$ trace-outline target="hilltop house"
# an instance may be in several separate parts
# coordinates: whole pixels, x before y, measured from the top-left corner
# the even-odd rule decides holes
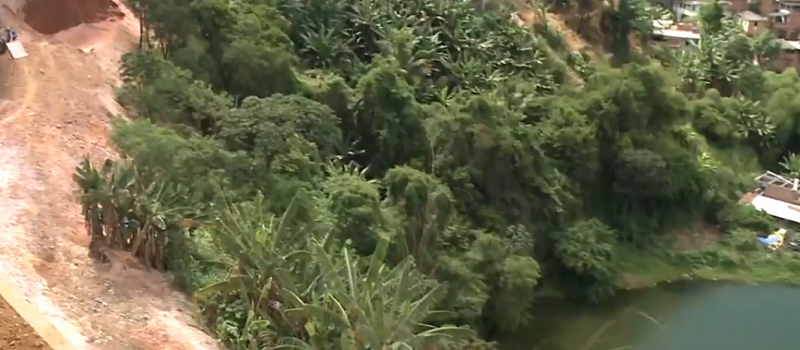
[[[770,31],[781,40],[782,49],[778,57],[769,65],[771,69],[781,70],[792,67],[800,73],[800,27],[800,0],[731,0],[720,2],[729,16],[737,19],[743,30],[748,36],[754,36],[763,31]],[[672,0],[671,5],[676,19],[675,23],[666,23],[662,21],[654,21],[653,41],[667,43],[672,48],[688,48],[697,47],[700,41],[699,29],[687,18],[699,15],[700,9],[707,0]]]
[[[784,220],[800,224],[800,180],[781,175],[768,171],[755,179],[760,187],[750,196],[749,201],[754,207],[766,213],[771,216]]]
[[[769,30],[769,18],[760,15],[749,10],[745,10],[736,14],[739,20],[745,33],[752,36],[756,35],[758,32],[762,31]]]
[[[690,47],[697,47],[699,42],[700,36],[697,32],[682,26],[673,26],[671,27],[654,29],[653,38],[654,41],[667,43],[671,47],[675,48]]]
[[[699,15],[701,8],[706,1],[704,0],[672,0],[672,9],[676,19],[678,22],[682,22],[687,17],[691,17]],[[748,0],[734,0],[728,1],[724,0],[720,0],[720,3],[727,12],[735,13],[747,10],[748,4]]]
[[[767,23],[769,27],[778,38],[789,40],[797,40],[800,27],[800,0],[760,0],[755,4],[760,14],[768,19]]]

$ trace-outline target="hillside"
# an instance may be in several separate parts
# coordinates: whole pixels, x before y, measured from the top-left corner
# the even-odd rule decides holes
[[[549,12],[543,14],[547,17],[543,20],[540,13],[534,11],[522,9],[519,14],[525,23],[534,26],[538,24],[545,23],[557,32],[562,34],[569,50],[574,51],[581,51],[585,49],[592,49],[590,45],[577,33],[567,25],[561,14]]]
[[[8,277],[80,349],[215,349],[215,341],[231,350],[276,348],[341,349],[496,349],[506,335],[527,331],[543,295],[556,295],[574,303],[603,303],[626,290],[682,278],[800,281],[800,253],[765,255],[757,236],[776,230],[775,220],[736,201],[752,186],[752,174],[769,167],[800,176],[800,89],[800,77],[793,69],[777,74],[761,64],[776,60],[782,47],[770,36],[747,37],[740,23],[727,18],[719,1],[703,9],[699,50],[649,49],[654,14],[642,1],[581,2],[586,14],[572,14],[604,48],[589,47],[555,15],[536,16],[507,6],[475,6],[480,1],[284,0],[125,1],[142,12],[146,49],[136,51],[138,23],[124,6],[114,2],[36,2],[7,5],[4,19],[20,30],[30,56],[4,65],[5,89],[0,134],[0,248],[0,274]],[[787,273],[767,274],[777,262]],[[127,118],[110,119],[123,110]]]
[[[123,6],[110,0],[58,1],[34,0],[30,2],[7,0],[3,2],[3,22],[19,31],[21,41],[29,53],[28,57],[14,61],[6,55],[0,58],[3,85],[0,111],[0,214],[0,275],[20,288],[26,296],[77,349],[170,349],[174,350],[213,349],[213,341],[191,325],[184,299],[174,291],[164,277],[115,262],[111,266],[97,265],[89,259],[86,248],[88,239],[70,178],[78,161],[86,154],[97,160],[114,154],[107,142],[110,113],[120,113],[112,92],[119,80],[117,69],[120,54],[135,47],[138,41],[138,23]]]

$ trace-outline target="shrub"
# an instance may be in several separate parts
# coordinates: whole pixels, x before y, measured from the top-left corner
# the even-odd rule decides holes
[[[680,253],[676,258],[681,263],[687,265],[693,269],[698,269],[710,267],[713,268],[723,268],[728,269],[739,268],[746,265],[746,261],[744,257],[729,251],[718,249],[709,248],[699,250]]]
[[[729,235],[725,238],[724,243],[739,251],[743,252],[754,251],[760,248],[759,246],[760,244],[757,239],[758,235],[754,232],[749,230],[737,228],[732,230]]]
[[[763,212],[750,205],[733,204],[725,207],[717,214],[717,220],[724,232],[731,233],[736,229],[744,229],[765,234],[776,230],[778,227],[776,220]]]

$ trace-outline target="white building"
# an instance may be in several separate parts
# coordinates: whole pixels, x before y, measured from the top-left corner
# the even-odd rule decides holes
[[[693,17],[699,15],[701,7],[709,1],[695,0],[674,0],[672,4],[675,15],[678,22],[682,22],[686,17]],[[720,1],[720,3],[726,10],[730,8],[731,4],[729,1]]]

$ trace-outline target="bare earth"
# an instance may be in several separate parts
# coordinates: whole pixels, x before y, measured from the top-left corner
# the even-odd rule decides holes
[[[71,177],[78,162],[87,154],[97,161],[114,155],[107,142],[111,113],[120,113],[114,100],[112,86],[118,83],[117,62],[120,54],[136,46],[138,29],[130,16],[100,23],[82,24],[45,37],[22,23],[21,5],[4,0],[3,21],[20,31],[20,39],[29,53],[28,57],[14,61],[6,55],[0,58],[0,142],[0,277],[19,287],[25,295],[77,349],[117,350],[142,349],[184,350],[218,349],[214,341],[194,326],[191,308],[182,295],[172,289],[169,280],[162,275],[137,269],[97,265],[88,258],[86,248],[88,241],[79,207],[74,200],[74,188]],[[5,328],[4,309],[0,304],[0,322]],[[0,332],[0,349],[17,349],[5,346]]]
[[[0,300],[0,349],[7,350],[52,350],[44,341],[1,297]]]

